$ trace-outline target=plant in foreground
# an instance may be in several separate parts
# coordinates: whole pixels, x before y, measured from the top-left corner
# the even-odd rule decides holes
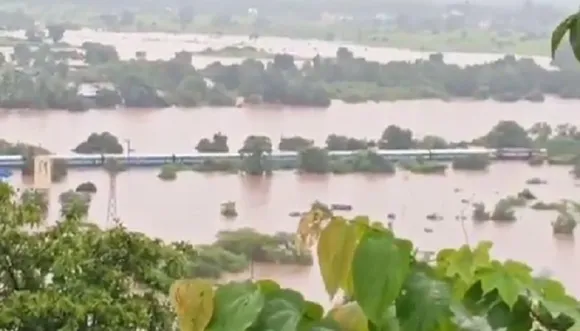
[[[531,268],[520,262],[509,260],[502,262],[490,258],[491,242],[482,242],[473,248],[465,245],[457,249],[445,249],[439,252],[434,260],[424,261],[411,241],[399,238],[391,231],[365,217],[360,217],[350,220],[329,215],[315,209],[300,220],[297,239],[308,247],[316,247],[321,275],[330,298],[341,295],[351,299],[326,312],[320,304],[308,300],[297,291],[281,288],[276,282],[269,280],[234,282],[218,285],[203,279],[178,280],[174,283],[170,294],[182,331],[256,331],[260,330],[285,331],[303,330],[390,331],[431,331],[464,330],[469,331],[506,330],[580,330],[580,303],[567,293],[558,281],[533,276]]]

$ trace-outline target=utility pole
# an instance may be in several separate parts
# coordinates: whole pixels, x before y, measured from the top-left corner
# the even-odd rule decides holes
[[[124,139],[126,147],[126,154],[127,162],[130,156],[132,151],[133,151],[130,139]]]
[[[106,159],[104,165],[105,169],[109,175],[109,196],[107,208],[107,226],[109,226],[112,222],[116,223],[119,219],[117,213],[117,191],[116,186],[117,176],[121,169],[120,165],[113,159]]]

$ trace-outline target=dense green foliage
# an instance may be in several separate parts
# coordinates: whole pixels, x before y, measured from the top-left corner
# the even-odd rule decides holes
[[[170,308],[165,295],[174,279],[185,277],[219,278],[226,272],[239,272],[248,268],[251,261],[268,263],[312,265],[310,254],[295,248],[293,234],[281,233],[267,236],[248,229],[220,232],[215,243],[196,247],[184,242],[166,243],[126,229],[122,224],[115,224],[103,230],[85,219],[90,197],[85,193],[65,192],[60,196],[62,219],[49,223],[45,218],[49,205],[43,192],[26,190],[19,194],[6,184],[0,184],[0,330],[24,331],[29,330],[133,330],[168,331],[173,330],[175,316]]]
[[[457,330],[473,331],[502,330],[575,330],[580,320],[580,304],[576,299],[567,294],[561,284],[551,279],[533,276],[531,268],[520,262],[509,260],[502,262],[490,258],[491,242],[482,242],[473,248],[465,245],[457,249],[445,249],[439,252],[434,260],[427,260],[410,241],[396,237],[392,231],[364,217],[348,220],[338,217],[326,217],[324,212],[314,209],[301,220],[298,230],[299,241],[310,246],[315,244],[322,278],[330,298],[340,295],[346,296],[345,303],[336,305],[326,313],[321,305],[307,300],[298,292],[281,288],[273,281],[265,280],[230,283],[213,287],[211,283],[200,280],[180,280],[175,283],[171,292],[172,302],[178,314],[181,331],[225,330],[312,330],[371,331],[379,330],[420,331]]]
[[[511,102],[522,100],[541,102],[549,95],[565,98],[580,98],[580,71],[561,71],[544,69],[528,59],[519,60],[511,55],[492,63],[462,67],[445,63],[442,54],[432,54],[429,59],[412,62],[391,62],[383,64],[360,58],[344,47],[339,48],[334,59],[317,56],[299,65],[290,54],[276,54],[268,65],[251,58],[239,64],[224,65],[217,62],[202,69],[191,66],[192,54],[184,51],[175,54],[174,58],[166,61],[147,61],[144,52],[137,52],[135,60],[121,61],[114,47],[86,41],[78,50],[45,43],[35,48],[22,44],[15,45],[13,59],[4,65],[0,73],[0,106],[6,108],[51,108],[77,110],[93,108],[113,108],[119,106],[147,108],[215,106],[226,107],[241,105],[253,106],[257,104],[320,107],[328,107],[334,98],[350,103],[434,98],[446,100],[465,99],[485,100],[492,99],[501,102]]]

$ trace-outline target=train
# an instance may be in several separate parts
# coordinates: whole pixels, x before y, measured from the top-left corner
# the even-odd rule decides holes
[[[220,160],[241,160],[242,154],[235,152],[228,153],[195,153],[173,154],[139,154],[135,153],[119,154],[57,154],[51,155],[52,159],[64,160],[69,167],[95,167],[102,166],[107,159],[111,159],[125,165],[136,167],[161,166],[165,164],[174,163],[189,165],[199,164],[209,159]],[[390,161],[400,161],[416,159],[443,161],[449,161],[459,157],[464,157],[472,155],[484,155],[497,160],[524,160],[534,157],[546,157],[546,149],[516,148],[495,149],[477,148],[466,148],[464,149],[423,149],[401,150],[383,150],[375,149],[374,152]],[[26,162],[25,158],[19,155],[0,155],[0,167],[11,168],[22,168]],[[296,161],[299,153],[290,151],[272,151],[271,157],[273,161],[285,162]],[[340,159],[352,156],[361,151],[330,151],[329,156],[334,159]]]

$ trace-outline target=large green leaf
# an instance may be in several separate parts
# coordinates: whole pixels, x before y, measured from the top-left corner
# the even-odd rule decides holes
[[[533,284],[533,288],[532,292],[536,299],[544,299],[553,302],[571,306],[578,305],[578,301],[566,293],[566,291],[562,283],[552,279],[542,277],[534,278]]]
[[[356,229],[354,225],[348,223],[345,219],[337,218],[333,218],[325,228],[321,232],[318,242],[317,251],[321,274],[327,292],[332,299],[341,286],[346,287],[351,270],[352,261],[358,238]]]
[[[505,328],[506,331],[528,331],[532,329],[533,321],[531,314],[531,308],[529,303],[520,296],[516,302],[512,309],[505,303],[501,301],[492,306],[487,315],[487,319],[490,325],[495,329],[500,329]]]
[[[260,331],[296,331],[303,322],[305,302],[301,294],[293,290],[283,289],[274,294],[267,300],[260,316]]]
[[[255,322],[264,306],[265,302],[264,296],[257,285],[249,282],[237,283],[233,282],[220,286],[215,293],[215,301],[214,316],[208,328],[213,331],[245,331]]]
[[[368,321],[364,313],[359,305],[355,302],[351,302],[344,305],[339,306],[334,308],[328,313],[330,317],[338,323],[343,331],[368,331]]]
[[[568,309],[571,307],[557,303],[556,304],[545,301],[541,301],[536,304],[534,317],[546,330],[559,330],[576,331],[580,329],[580,325],[576,322],[579,320],[571,316],[579,314],[578,313],[577,309]]]
[[[266,279],[262,279],[264,280],[258,280],[256,283],[262,293],[268,298],[271,294],[275,293],[281,289],[279,284],[272,280]]]
[[[575,322],[574,326],[580,328],[580,307],[577,305],[564,304],[547,300],[543,300],[541,303],[552,315],[552,316],[556,317],[561,314],[565,315],[571,318]]]
[[[490,292],[495,289],[497,289],[498,293],[502,299],[509,307],[511,309],[519,298],[517,297],[533,283],[533,279],[531,275],[531,267],[519,262],[508,260],[503,265],[498,262],[494,262],[491,268],[488,268],[481,276],[481,281],[483,292],[486,293]]]
[[[390,232],[378,230],[370,230],[363,235],[355,253],[352,267],[355,298],[370,321],[377,325],[381,325],[383,317],[398,296],[409,272],[411,258],[412,246],[410,242],[394,238]]]
[[[408,331],[428,331],[439,330],[451,320],[452,314],[450,309],[451,299],[451,295],[450,290],[446,283],[432,278],[422,271],[414,270],[406,281],[403,287],[403,294],[396,299],[396,312],[401,326],[401,330]]]
[[[566,33],[570,29],[571,25],[575,24],[577,20],[577,13],[569,16],[559,24],[553,32],[551,38],[551,54],[553,59],[557,50],[563,38]]]
[[[304,306],[304,316],[309,319],[314,321],[318,321],[321,320],[324,314],[324,309],[320,304],[310,301],[305,301]]]
[[[489,252],[493,243],[485,241],[478,244],[473,250],[468,245],[464,245],[457,250],[450,250],[442,251],[437,257],[437,270],[442,271],[445,276],[453,279],[452,286],[453,297],[461,299],[467,290],[476,280],[476,272],[481,269],[489,267],[491,264]]]
[[[569,41],[573,52],[577,60],[580,61],[580,19],[577,18],[579,14],[575,14],[573,19],[570,21],[569,26]]]
[[[489,252],[493,243],[485,241],[480,243],[472,250],[468,245],[464,245],[457,250],[442,250],[437,256],[438,263],[446,268],[446,276],[451,277],[457,276],[467,284],[471,284],[476,271],[481,268],[487,268],[490,264],[490,256]]]

